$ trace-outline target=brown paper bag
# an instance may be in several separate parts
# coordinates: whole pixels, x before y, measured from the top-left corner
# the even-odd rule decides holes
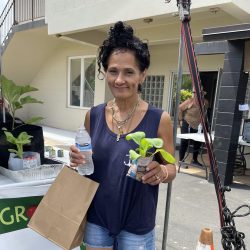
[[[83,238],[83,233],[86,220],[86,214],[92,200],[99,184],[91,180],[80,175],[67,167],[64,167],[50,187],[48,191],[43,198],[40,203],[30,221],[27,227],[29,227],[57,245],[64,249],[69,250],[81,245]]]

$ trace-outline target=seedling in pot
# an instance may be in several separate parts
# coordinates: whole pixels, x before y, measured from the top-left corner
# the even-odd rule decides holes
[[[152,156],[158,153],[163,157],[163,159],[169,163],[175,163],[175,158],[163,148],[163,140],[160,138],[145,138],[145,133],[141,131],[136,132],[128,134],[126,137],[126,140],[132,140],[137,144],[140,146],[135,150],[129,150],[130,160],[135,160],[139,158],[139,157],[143,157]],[[152,148],[156,148],[155,152],[150,154],[149,150]]]

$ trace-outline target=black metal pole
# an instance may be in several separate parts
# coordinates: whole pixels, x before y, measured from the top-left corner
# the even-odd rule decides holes
[[[174,150],[176,147],[177,130],[178,124],[178,118],[180,99],[180,92],[182,83],[183,67],[184,42],[182,37],[182,33],[180,30],[180,40],[179,49],[178,70],[178,82],[176,88],[176,103],[175,108],[174,123],[173,127],[174,127],[173,133],[174,145]],[[168,185],[166,201],[166,205],[164,223],[163,235],[162,250],[166,250],[167,248],[167,237],[169,220],[170,204],[172,187],[172,183],[169,183]],[[179,12],[179,16],[182,22],[185,18],[190,18],[190,8],[191,0],[177,0],[177,4]],[[169,4],[170,0],[164,0]]]
[[[182,35],[180,34],[179,54],[178,67],[178,80],[176,88],[176,101],[174,117],[173,133],[174,145],[174,150],[176,147],[177,130],[178,126],[178,117],[180,98],[180,92],[182,83],[183,67],[183,63],[184,45]],[[172,182],[168,184],[166,201],[166,205],[164,223],[163,235],[162,250],[166,250],[167,248],[167,238],[168,230],[169,218],[170,206],[172,187]]]
[[[16,21],[16,5],[15,0],[13,0],[13,24],[14,26],[17,22]]]
[[[34,3],[33,0],[32,1],[32,7],[31,5],[32,11],[32,21],[34,21],[34,5],[33,7]]]

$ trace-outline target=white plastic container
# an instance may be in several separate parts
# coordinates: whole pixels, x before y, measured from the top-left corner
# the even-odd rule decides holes
[[[14,171],[26,169],[33,168],[38,166],[41,165],[40,154],[36,152],[30,152],[28,151],[23,153],[23,159],[18,158],[15,153],[10,153],[10,155],[8,163],[8,167],[9,169]]]

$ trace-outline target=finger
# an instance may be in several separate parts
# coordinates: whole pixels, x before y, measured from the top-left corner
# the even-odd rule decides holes
[[[143,175],[142,180],[144,183],[150,183],[154,181],[155,181],[156,177],[155,179],[155,175],[157,172],[156,170],[152,170]]]
[[[152,184],[159,184],[159,183],[161,180],[160,174],[159,173],[157,169],[157,168],[154,169],[144,175],[142,178],[143,183]]]
[[[85,162],[85,156],[79,152],[76,153],[72,151],[70,151],[69,154],[70,163],[74,163],[78,165],[79,164],[84,164]]]
[[[78,164],[74,163],[70,163],[69,167],[72,168],[76,169],[74,168],[76,168]]]
[[[160,164],[158,162],[154,161],[153,161],[149,163],[147,167],[147,171],[149,171],[154,169]]]
[[[161,178],[156,174],[146,180],[146,183],[150,185],[159,185],[161,182]]]
[[[70,162],[71,163],[78,165],[76,166],[81,165],[87,163],[83,160],[75,159],[71,159]]]
[[[149,178],[153,179],[153,176],[157,174],[159,176],[160,176],[159,173],[161,170],[159,163],[155,161],[151,162],[147,167],[147,173],[145,174],[144,175],[142,179],[146,181],[148,180],[146,179],[151,179]]]
[[[74,145],[71,145],[70,147],[70,151],[73,152],[77,153],[81,151]]]

